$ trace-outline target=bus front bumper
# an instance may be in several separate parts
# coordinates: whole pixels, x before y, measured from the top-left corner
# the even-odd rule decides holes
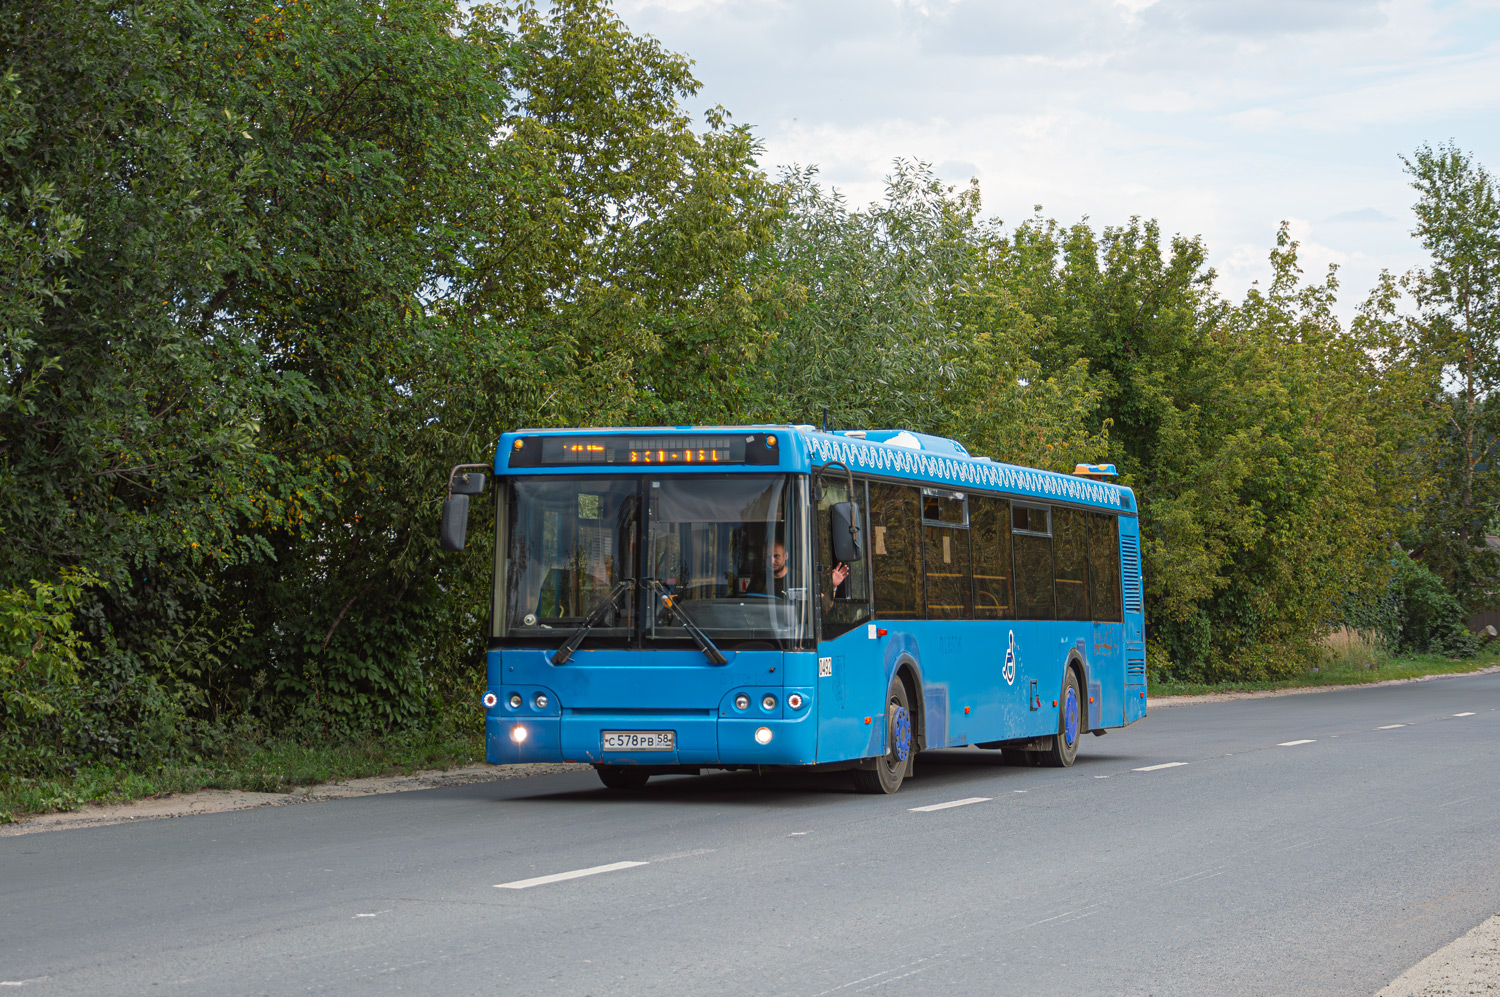
[[[638,715],[612,715],[593,713],[585,717],[567,715],[523,718],[491,714],[486,717],[486,760],[493,764],[552,762],[662,766],[693,766],[808,765],[816,761],[816,721],[810,709],[799,716],[785,718],[721,717],[713,715],[657,714],[646,719]],[[655,732],[672,731],[674,750],[604,750],[604,732]]]

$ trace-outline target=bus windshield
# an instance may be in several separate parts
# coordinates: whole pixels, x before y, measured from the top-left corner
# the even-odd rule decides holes
[[[800,641],[810,632],[805,550],[792,480],[784,475],[694,475],[516,478],[509,483],[509,544],[504,573],[506,615],[509,636],[533,638],[580,626],[598,609],[600,616],[589,637],[673,642],[689,638],[683,614],[716,641]],[[675,611],[664,604],[664,596],[673,600]]]

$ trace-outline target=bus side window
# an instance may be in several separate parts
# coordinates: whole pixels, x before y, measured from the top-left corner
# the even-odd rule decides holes
[[[1061,620],[1086,621],[1090,619],[1088,584],[1088,549],[1085,513],[1065,508],[1054,508],[1053,515],[1055,588],[1057,605],[1057,618]]]
[[[1089,570],[1094,618],[1099,621],[1122,622],[1121,564],[1117,517],[1108,514],[1090,513],[1089,518]]]
[[[915,487],[872,482],[869,487],[870,523],[869,548],[874,574],[874,602],[877,615],[898,618],[923,618],[921,563],[918,528],[920,516],[919,493]]]
[[[935,489],[923,489],[923,542],[927,617],[931,619],[973,619],[971,596],[972,578],[968,510],[963,494]]]
[[[821,481],[816,515],[818,542],[818,580],[823,610],[821,639],[833,639],[870,618],[868,572],[868,561],[870,548],[869,531],[864,522],[865,501],[862,482],[855,482],[855,495],[851,498],[846,480],[832,478]],[[859,508],[861,546],[866,559],[847,563],[850,571],[844,584],[835,589],[832,583],[832,569],[835,564],[830,526],[830,509],[835,503],[853,501]]]
[[[970,520],[973,537],[974,616],[979,619],[1009,619],[1015,615],[1011,599],[1011,564],[1010,505],[1006,500],[970,495]]]
[[[1017,617],[1021,619],[1048,620],[1056,618],[1050,507],[1014,505],[1012,509],[1013,541],[1015,560]]]

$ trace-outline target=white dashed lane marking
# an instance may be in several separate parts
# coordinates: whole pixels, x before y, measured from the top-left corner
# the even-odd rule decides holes
[[[1462,712],[1452,715],[1455,717],[1465,717],[1477,715],[1473,712]]]
[[[1159,764],[1133,769],[1133,771],[1140,772],[1149,772],[1187,765],[1189,763],[1178,761]]]
[[[1281,742],[1276,746],[1296,746],[1306,744],[1315,743],[1317,739],[1302,739],[1285,742]]]
[[[639,861],[624,861],[614,863],[501,884],[495,884],[496,888],[512,889],[517,890],[616,871],[645,865],[650,863]]]
[[[909,812],[932,812],[984,802],[989,802],[992,798],[975,797],[920,807],[909,808]]]
[[[1389,725],[1385,725],[1377,728],[1377,729],[1382,730],[1386,730],[1400,728],[1406,726],[1405,724],[1393,724]]]

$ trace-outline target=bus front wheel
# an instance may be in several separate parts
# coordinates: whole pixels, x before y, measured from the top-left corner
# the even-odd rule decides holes
[[[1052,737],[1051,747],[1041,754],[1045,765],[1052,767],[1066,767],[1072,765],[1077,756],[1081,731],[1082,711],[1077,674],[1072,668],[1067,668],[1059,705],[1058,733]]]
[[[914,725],[905,684],[899,675],[893,677],[888,691],[885,714],[887,750],[885,754],[874,761],[873,768],[853,770],[853,783],[858,792],[876,794],[891,794],[898,790],[909,770],[916,749]]]
[[[611,789],[639,789],[645,786],[650,776],[649,772],[634,766],[608,765],[598,765],[596,770],[603,785]]]

